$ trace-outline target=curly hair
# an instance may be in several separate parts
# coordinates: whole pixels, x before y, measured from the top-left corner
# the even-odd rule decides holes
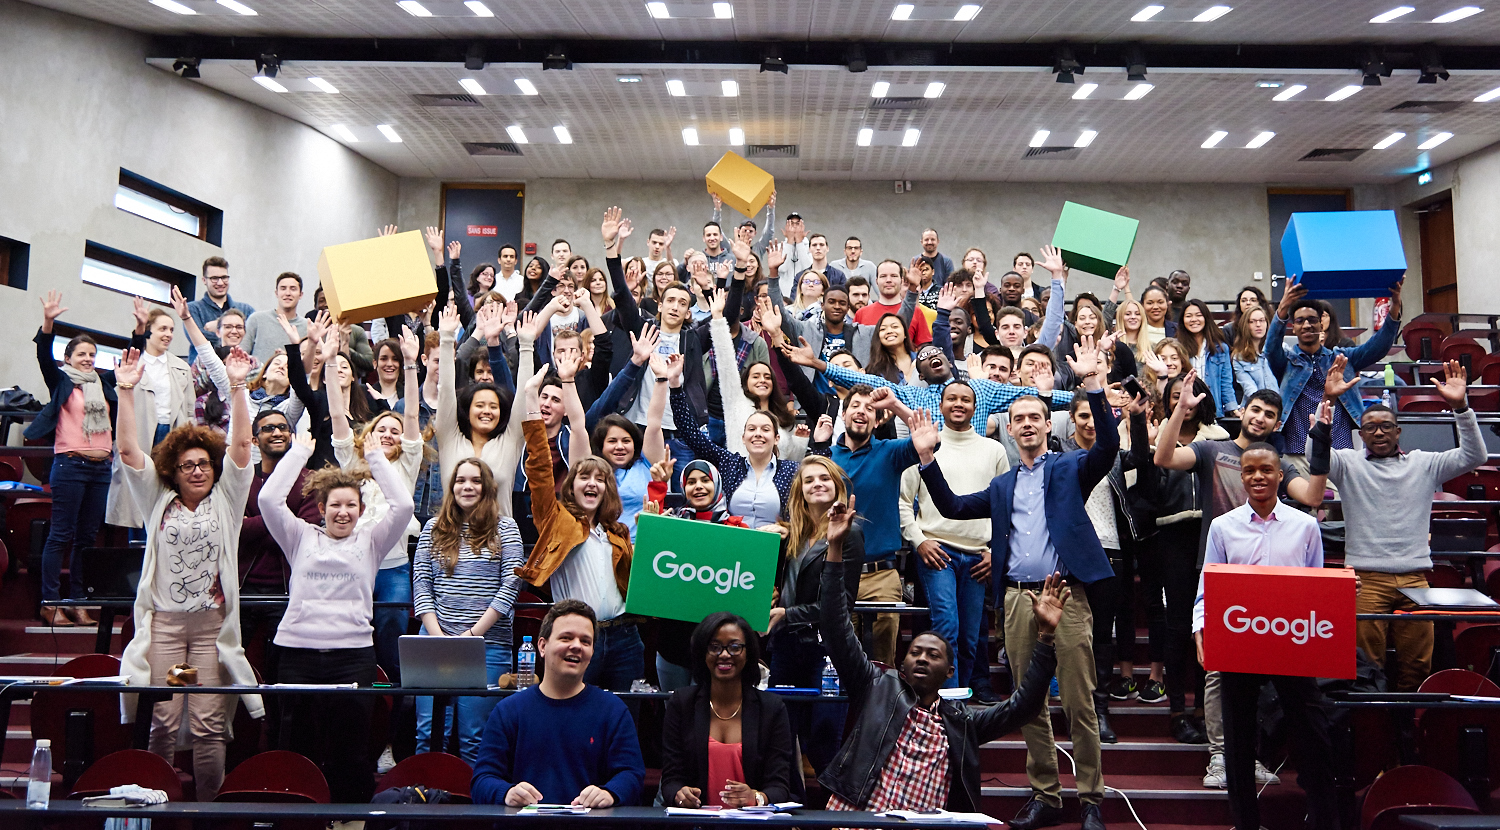
[[[368,471],[347,471],[333,465],[329,465],[309,475],[302,488],[303,494],[314,496],[320,505],[326,505],[330,494],[333,490],[346,488],[355,490],[363,506],[362,484],[371,478]]]
[[[224,458],[226,451],[226,440],[222,433],[207,426],[195,425],[185,425],[170,431],[165,438],[151,450],[151,457],[159,479],[165,487],[177,493],[176,468],[182,455],[189,449],[203,449],[208,455],[212,466],[215,483],[222,476]]]

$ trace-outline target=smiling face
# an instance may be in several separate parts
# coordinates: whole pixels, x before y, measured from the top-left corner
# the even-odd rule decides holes
[[[1009,314],[999,318],[996,327],[997,335],[999,339],[998,345],[1004,346],[1013,350],[1017,350],[1021,347],[1025,337],[1026,331],[1024,320],[1020,314]]]
[[[297,280],[290,278],[281,278],[276,285],[277,300],[279,308],[285,313],[295,311],[302,295],[302,286]]]
[[[238,314],[223,314],[219,320],[219,337],[221,344],[227,347],[237,346],[241,344],[246,333],[245,318]]]
[[[945,427],[959,431],[969,429],[975,408],[974,393],[970,387],[955,382],[944,389],[940,404],[940,410]]]
[[[914,358],[915,363],[920,377],[930,385],[944,382],[952,377],[952,369],[946,356],[940,348],[928,344],[920,348]]]
[[[383,383],[395,384],[400,376],[402,366],[401,357],[390,343],[381,343],[377,350],[376,361],[376,372]]]
[[[901,675],[920,698],[934,694],[953,673],[953,669],[946,645],[941,639],[930,634],[921,634],[913,639],[903,659],[901,666]]]
[[[1276,499],[1283,476],[1279,458],[1274,451],[1257,449],[1247,451],[1241,455],[1241,480],[1250,501],[1262,505],[1273,503]]]
[[[318,506],[324,520],[325,531],[328,536],[335,539],[347,538],[352,533],[363,510],[360,492],[356,487],[338,487],[329,491],[325,501]]]
[[[203,268],[203,285],[208,296],[216,303],[222,303],[228,294],[230,279],[228,269],[224,267],[210,265]]]
[[[530,280],[539,280],[544,276],[545,272],[541,261],[534,259],[527,264],[524,274],[525,279]]]
[[[654,287],[658,295],[669,285],[675,280],[675,268],[669,263],[663,263],[655,269],[653,276],[653,281]]]
[[[1165,292],[1158,288],[1153,287],[1144,292],[1142,302],[1148,324],[1154,327],[1162,327],[1169,311],[1171,303]]]
[[[208,496],[214,485],[215,477],[210,457],[206,450],[198,447],[193,447],[185,450],[178,456],[173,475],[177,490],[182,499],[195,505]]]
[[[774,377],[769,367],[762,363],[755,363],[748,368],[744,385],[744,391],[758,402],[764,403],[770,396],[774,388]]]
[[[624,469],[634,462],[635,454],[635,441],[633,435],[624,428],[617,426],[612,426],[605,435],[601,448],[603,457],[616,469]]]
[[[840,288],[831,288],[823,295],[823,302],[824,318],[826,322],[836,325],[843,323],[849,311],[849,297],[847,292]]]
[[[1020,306],[1026,283],[1021,275],[1014,273],[1008,273],[1002,276],[999,289],[1002,298],[1007,306]]]
[[[900,346],[904,343],[906,326],[898,317],[884,317],[880,322],[877,335],[882,345],[888,348]]]
[[[1242,431],[1246,439],[1251,442],[1263,441],[1270,437],[1279,424],[1280,410],[1261,399],[1253,399],[1247,403],[1242,414]]]
[[[371,431],[377,437],[388,460],[394,461],[400,455],[403,430],[402,418],[394,413],[387,412],[378,417]]]
[[[274,355],[265,368],[262,377],[263,382],[268,381],[284,385],[288,383],[287,368],[287,359],[284,353]]]
[[[703,231],[703,241],[705,250],[713,254],[718,253],[723,240],[722,229],[717,225],[711,225],[705,227]]]
[[[476,278],[478,284],[482,290],[486,292],[493,289],[495,281],[495,272],[493,268],[487,267],[480,271]],[[514,262],[514,255],[512,252],[511,257],[511,265],[513,268]]]
[[[999,383],[1010,383],[1012,373],[1012,361],[1004,355],[988,355],[983,358],[983,366],[987,379]]]
[[[800,473],[798,481],[803,499],[814,514],[825,512],[837,498],[837,483],[831,470],[819,463],[805,464]]]
[[[892,262],[882,262],[878,267],[876,278],[876,287],[883,302],[888,304],[900,293],[902,278],[900,266]]]
[[[538,639],[537,647],[542,658],[546,679],[570,685],[581,683],[594,653],[594,627],[588,618],[575,614],[568,614],[554,619],[550,636]]]
[[[585,284],[589,265],[586,260],[582,258],[575,258],[568,267],[567,274],[570,279],[573,286]]]
[[[483,496],[484,489],[482,472],[476,459],[467,459],[458,463],[451,485],[451,490],[456,504],[466,514],[477,506]]]
[[[1184,329],[1191,334],[1197,335],[1202,333],[1207,323],[1206,319],[1202,312],[1198,307],[1190,305],[1184,308],[1182,316],[1182,324]]]
[[[475,393],[471,400],[469,410],[469,419],[471,431],[475,436],[487,437],[495,432],[499,427],[501,414],[501,405],[499,397],[494,390],[485,389]]]
[[[158,315],[152,318],[148,330],[148,352],[154,355],[159,355],[165,353],[174,339],[175,331],[175,320],[169,315]]]
[[[582,469],[573,479],[573,495],[575,503],[587,514],[592,516],[598,508],[608,487],[608,483],[600,469]],[[606,447],[606,458],[609,458],[608,447]]]
[[[939,240],[937,232],[933,230],[929,229],[924,231],[921,237],[921,244],[925,256],[933,256],[937,251]]]
[[[742,437],[747,453],[754,458],[764,458],[770,455],[776,446],[777,440],[776,424],[769,414],[762,411],[755,411],[746,421]]]
[[[1092,446],[1096,437],[1096,433],[1092,410],[1087,406],[1079,406],[1073,413],[1071,418],[1074,428],[1075,435],[1080,446]]]
[[[1075,326],[1080,335],[1093,336],[1098,332],[1101,322],[1098,312],[1090,305],[1084,304],[1079,306],[1075,315]]]
[[[1238,306],[1242,314],[1246,313],[1260,305],[1259,299],[1254,291],[1246,289],[1242,291],[1238,298]]]
[[[608,282],[604,273],[596,269],[590,275],[587,283],[590,294],[596,297],[606,294],[608,290]]]
[[[1051,430],[1050,414],[1039,400],[1026,399],[1015,403],[1010,408],[1007,430],[1022,451],[1038,452],[1045,447]]]
[[[263,457],[278,459],[286,453],[291,443],[291,429],[286,417],[279,412],[260,418],[255,440]]]
[[[844,406],[843,417],[846,434],[857,441],[863,441],[868,439],[877,422],[877,412],[871,402],[871,398],[867,395],[860,395],[850,394],[846,400]]]
[[[88,373],[94,370],[96,359],[96,348],[94,344],[81,342],[74,346],[73,350],[65,357],[65,363],[81,373]]]
[[[1174,376],[1181,373],[1186,362],[1180,351],[1173,344],[1163,344],[1158,347],[1157,353],[1167,368],[1169,377]]]
[[[736,623],[725,623],[716,630],[708,642],[706,661],[710,676],[714,680],[728,682],[737,680],[742,674],[746,666],[747,655],[745,634]]]
[[[683,491],[688,505],[695,511],[706,511],[712,507],[716,489],[712,478],[706,471],[699,469],[693,469],[683,479]]]
[[[1119,310],[1119,320],[1124,332],[1138,332],[1144,321],[1143,309],[1139,303],[1133,301]]]
[[[954,342],[961,343],[967,340],[971,333],[968,314],[962,308],[955,308],[950,313],[949,321],[950,327],[950,335]]]
[[[340,390],[348,391],[353,381],[353,374],[352,367],[347,357],[342,354],[338,354],[335,358],[338,383]]]

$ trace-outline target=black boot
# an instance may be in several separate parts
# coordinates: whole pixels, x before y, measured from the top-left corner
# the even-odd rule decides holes
[[[1109,721],[1109,712],[1108,708],[1109,698],[1107,691],[1096,689],[1093,693],[1093,702],[1096,713],[1098,737],[1101,743],[1113,744],[1118,742],[1118,738]]]

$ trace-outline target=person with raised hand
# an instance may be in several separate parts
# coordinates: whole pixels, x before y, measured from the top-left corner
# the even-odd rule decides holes
[[[137,323],[130,346],[139,351],[142,375],[136,392],[140,405],[134,408],[133,427],[139,445],[148,448],[162,441],[170,430],[193,423],[193,396],[190,366],[168,350],[175,337],[176,324],[173,313],[159,306],[148,307],[142,298],[136,296],[133,300],[133,314]],[[110,491],[106,509],[106,523],[131,528],[131,538],[137,541],[146,538],[141,530],[146,519],[147,506],[136,503],[125,481],[126,472],[117,462],[112,470]]]
[[[195,397],[195,422],[223,430],[227,429],[229,414],[225,403],[229,397],[228,382],[220,350],[226,355],[231,347],[238,346],[241,338],[235,337],[223,347],[216,347],[198,326],[189,304],[177,286],[171,288],[171,304],[179,317],[193,347],[192,378]],[[223,314],[230,314],[230,320],[240,313],[234,309],[228,309]],[[252,357],[251,373],[260,365]],[[243,335],[242,326],[234,332]],[[243,325],[243,316],[238,320]]]
[[[459,461],[472,456],[485,461],[497,479],[500,493],[511,493],[523,446],[520,424],[524,413],[515,407],[513,397],[491,383],[469,384],[460,391],[456,390],[454,343],[459,321],[456,307],[451,303],[443,309],[439,322],[439,403],[433,423],[437,440],[442,480],[450,481]],[[545,318],[519,329],[518,377],[529,377],[534,359],[533,347],[539,327],[546,324]],[[513,516],[513,506],[509,497],[500,501],[500,516]]]
[[[145,550],[133,611],[135,634],[122,653],[121,670],[132,685],[164,685],[173,666],[186,663],[196,667],[200,684],[254,686],[258,684],[240,641],[238,548],[240,527],[254,474],[250,459],[251,427],[246,379],[252,359],[237,348],[224,361],[230,389],[231,418],[228,438],[213,428],[188,424],[170,431],[149,453],[129,426],[139,402],[134,391],[145,373],[140,354],[131,348],[115,372],[119,421],[125,428],[117,429],[119,464],[134,501],[149,510]],[[212,802],[223,782],[230,697],[215,695],[191,695],[160,702],[153,706],[149,750],[172,763],[184,717],[188,720],[197,798]],[[253,718],[265,714],[258,695],[241,697]],[[133,719],[136,704],[131,695],[120,700],[126,720]]]

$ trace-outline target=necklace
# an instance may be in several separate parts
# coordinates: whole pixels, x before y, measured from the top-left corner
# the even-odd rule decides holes
[[[737,717],[742,709],[743,701],[741,702],[741,706],[736,708],[736,709],[729,717],[720,716],[715,708],[712,699],[709,703],[712,714],[718,719],[726,721],[730,721]]]

